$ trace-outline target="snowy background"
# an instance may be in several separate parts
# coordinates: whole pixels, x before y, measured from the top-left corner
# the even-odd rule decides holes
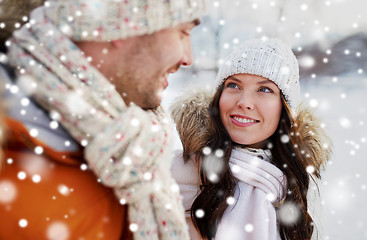
[[[257,0],[228,0],[218,1],[210,0],[208,16],[202,19],[202,24],[192,31],[193,50],[195,63],[191,67],[183,68],[169,79],[170,85],[164,95],[163,105],[169,107],[173,99],[188,89],[198,86],[213,88],[217,68],[223,58],[241,42],[250,38],[279,37],[291,45],[300,63],[301,85],[303,97],[314,108],[325,124],[326,129],[333,141],[333,155],[324,172],[322,180],[319,184],[320,194],[311,190],[310,197],[311,211],[318,226],[318,239],[351,240],[367,239],[367,158],[367,29],[367,0],[361,0]],[[175,149],[182,148],[176,135]]]

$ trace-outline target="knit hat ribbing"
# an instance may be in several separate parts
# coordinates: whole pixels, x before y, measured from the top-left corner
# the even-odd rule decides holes
[[[205,10],[205,0],[49,0],[45,5],[45,15],[70,38],[76,41],[106,41],[126,38],[146,34],[150,34],[163,29],[174,26],[180,23],[190,22],[202,16]]]
[[[225,58],[224,63],[220,66],[217,78],[217,85],[218,87],[230,76],[243,73],[252,74],[267,78],[275,83],[280,89],[293,112],[297,105],[300,95],[299,72],[299,66],[296,58],[290,47],[280,40],[278,39],[269,39],[265,41],[258,39],[253,39],[244,42],[228,56]]]

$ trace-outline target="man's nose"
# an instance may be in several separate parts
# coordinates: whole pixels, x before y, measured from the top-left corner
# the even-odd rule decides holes
[[[191,37],[189,37],[185,39],[183,43],[183,57],[181,61],[181,65],[188,66],[192,65],[193,61],[193,55],[192,50]]]

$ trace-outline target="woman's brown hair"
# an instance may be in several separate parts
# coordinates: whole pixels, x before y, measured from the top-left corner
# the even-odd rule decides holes
[[[201,192],[194,201],[191,208],[191,219],[203,238],[207,239],[211,239],[215,237],[216,229],[225,210],[228,206],[226,200],[229,197],[234,195],[236,181],[231,172],[228,164],[231,152],[234,146],[238,145],[231,140],[222,123],[219,111],[219,101],[224,87],[223,83],[217,90],[209,105],[210,123],[211,123],[208,140],[196,144],[194,148],[184,148],[184,153],[185,161],[189,161],[188,156],[196,156],[193,159],[198,162],[200,167],[204,155],[202,151],[204,147],[208,147],[213,151],[219,149],[223,150],[224,155],[222,159],[224,168],[218,182],[213,182],[208,179],[203,168],[200,168],[201,187]],[[298,126],[295,122],[291,111],[283,95],[281,95],[282,106],[282,111],[280,121],[276,132],[268,139],[271,147],[272,158],[273,164],[283,171],[288,180],[287,193],[283,203],[288,202],[292,203],[299,207],[300,215],[297,222],[293,224],[285,224],[280,221],[279,225],[280,235],[283,240],[288,239],[310,239],[312,235],[314,226],[313,221],[307,210],[307,192],[309,187],[310,177],[306,169],[310,161],[305,151],[307,148],[302,141],[303,137],[299,135]],[[285,143],[280,140],[285,133],[291,141]],[[204,210],[204,217],[198,217],[195,214],[197,210]],[[320,177],[317,166],[314,175]]]

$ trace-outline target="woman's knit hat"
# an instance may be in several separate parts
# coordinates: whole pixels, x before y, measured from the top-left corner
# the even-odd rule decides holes
[[[205,0],[106,0],[50,0],[45,3],[44,10],[47,17],[68,36],[75,41],[107,41],[126,38],[145,34],[149,34],[178,24],[192,21],[202,16],[205,10]]]
[[[280,40],[278,39],[269,39],[265,41],[258,39],[253,39],[251,40],[245,41],[227,57],[225,58],[224,63],[220,66],[217,78],[217,85],[218,87],[230,76],[243,73],[252,74],[267,78],[275,83],[280,89],[293,112],[297,105],[300,95],[299,72],[299,66],[296,58],[290,47]]]

